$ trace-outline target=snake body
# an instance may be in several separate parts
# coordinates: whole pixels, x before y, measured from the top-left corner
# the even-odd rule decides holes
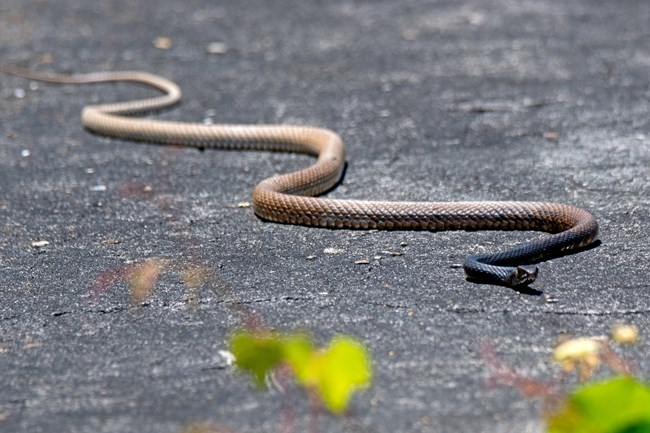
[[[132,116],[173,105],[181,99],[181,91],[177,84],[163,77],[140,71],[106,72],[72,75],[39,73],[0,64],[0,71],[39,81],[68,84],[119,82],[137,82],[157,89],[165,93],[157,97],[109,104],[84,106],[82,113],[82,123],[86,129],[99,134],[120,139],[219,149],[299,152],[317,157],[316,162],[308,168],[262,180],[253,190],[252,201],[254,213],[263,219],[275,222],[333,228],[359,229],[428,230],[532,230],[551,233],[500,253],[475,255],[465,258],[464,269],[469,279],[514,287],[527,286],[537,278],[537,267],[530,265],[588,245],[596,239],[599,228],[593,215],[582,209],[564,204],[520,201],[456,202],[399,202],[331,199],[316,197],[335,186],[342,176],[345,160],[344,145],[339,135],[327,129],[304,126],[270,125],[215,125],[146,119]]]

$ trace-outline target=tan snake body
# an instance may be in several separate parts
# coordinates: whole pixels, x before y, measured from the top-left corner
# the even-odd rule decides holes
[[[590,244],[597,238],[598,226],[594,216],[583,209],[556,203],[524,202],[402,202],[327,199],[316,197],[335,186],[341,178],[345,162],[344,145],[339,135],[329,130],[315,127],[275,125],[214,125],[135,118],[131,116],[173,105],[181,99],[181,90],[174,82],[150,73],[134,71],[66,75],[39,73],[1,64],[0,71],[39,81],[67,84],[78,84],[127,81],[141,83],[165,92],[163,96],[119,103],[85,106],[82,113],[82,122],[85,128],[96,133],[121,139],[207,148],[298,152],[316,156],[316,163],[302,170],[265,179],[254,188],[252,198],[254,212],[261,218],[275,222],[334,228],[363,229],[468,230],[534,230],[553,233],[503,252],[467,257],[463,267],[469,279],[515,287],[529,285],[537,277],[537,268],[529,265]]]

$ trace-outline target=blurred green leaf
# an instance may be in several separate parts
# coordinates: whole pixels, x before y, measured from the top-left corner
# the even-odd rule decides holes
[[[314,354],[311,359],[303,376],[306,385],[314,387],[328,409],[334,413],[341,414],[346,410],[350,399],[357,390],[369,386],[371,378],[371,360],[366,348],[358,341],[346,336],[336,336],[325,351]]]
[[[344,412],[354,392],[369,385],[371,378],[371,361],[365,346],[353,338],[345,336],[336,336],[324,350],[316,350],[308,335],[301,333],[252,332],[241,330],[234,333],[230,341],[230,350],[236,358],[236,366],[251,374],[258,386],[264,388],[266,375],[274,368],[284,363],[291,367],[298,381],[303,387],[314,390],[328,409],[334,413],[339,414]]]
[[[243,370],[249,372],[253,377],[258,387],[265,388],[265,379],[270,370],[279,365],[283,360],[283,350],[282,341],[276,335],[269,332],[261,332],[237,331],[232,335],[229,346],[231,351],[235,357],[237,366]]]
[[[296,335],[286,336],[283,347],[285,360],[291,367],[298,381],[304,385],[310,381],[308,377],[310,373],[309,366],[314,355],[315,349],[310,338],[304,334],[294,334]]]
[[[583,386],[571,394],[563,407],[548,419],[548,433],[650,433],[650,387],[634,379],[627,377],[619,377]]]

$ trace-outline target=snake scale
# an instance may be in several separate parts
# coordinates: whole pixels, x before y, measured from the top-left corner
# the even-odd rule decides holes
[[[520,201],[452,202],[399,202],[332,199],[317,197],[339,183],[345,164],[344,144],[338,134],[326,129],[308,126],[203,124],[146,119],[132,116],[174,105],[181,99],[181,91],[177,84],[163,77],[140,71],[102,72],[73,75],[42,73],[0,64],[0,71],[33,80],[65,84],[80,84],[114,82],[136,82],[158,89],[165,94],[156,97],[101,105],[86,105],[82,112],[82,125],[92,132],[119,139],[218,149],[299,152],[317,157],[316,162],[308,168],[262,180],[252,191],[253,212],[261,218],[275,222],[333,228],[360,229],[425,230],[532,230],[550,233],[502,252],[468,256],[463,265],[468,279],[513,287],[527,286],[537,278],[538,270],[533,264],[586,246],[597,240],[598,226],[593,215],[585,210],[564,204]]]

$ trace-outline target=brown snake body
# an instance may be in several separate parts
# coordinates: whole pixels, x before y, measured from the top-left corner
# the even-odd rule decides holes
[[[556,203],[522,202],[406,202],[344,200],[315,197],[335,186],[341,178],[345,162],[344,147],[341,137],[329,130],[315,127],[275,125],[214,125],[135,118],[131,116],[173,105],[181,99],[181,89],[173,82],[162,77],[144,72],[103,72],[75,75],[63,75],[39,73],[0,64],[0,71],[39,81],[76,84],[129,81],[141,83],[165,92],[163,96],[119,103],[85,106],[82,113],[82,122],[85,128],[98,134],[122,139],[208,148],[297,152],[317,156],[317,162],[302,170],[265,179],[254,188],[252,198],[254,212],[261,218],[276,222],[334,228],[363,229],[470,230],[537,230],[551,234],[500,253],[468,257],[463,265],[469,279],[515,287],[529,285],[537,277],[537,268],[529,265],[590,244],[597,238],[598,226],[593,215],[583,209]]]

